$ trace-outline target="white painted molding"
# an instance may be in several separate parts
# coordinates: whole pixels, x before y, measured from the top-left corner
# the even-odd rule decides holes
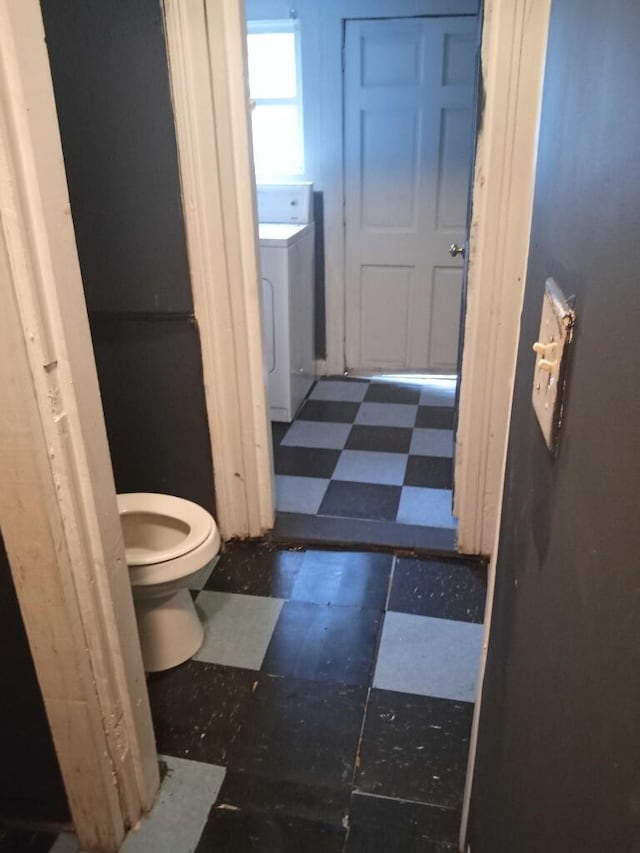
[[[0,519],[15,586],[77,833],[83,848],[116,852],[125,832],[153,803],[159,780],[154,738],[95,368],[72,226],[53,91],[38,0],[0,0],[0,280],[0,386],[4,403],[0,413]]]
[[[494,0],[485,6],[485,25],[487,33],[485,79],[491,79],[495,86],[497,77],[503,73],[496,41],[507,40],[509,29],[517,28],[513,35],[520,35],[521,63],[526,70],[531,88],[528,101],[527,120],[521,124],[519,142],[523,154],[533,146],[534,158],[537,147],[537,143],[551,0],[517,0],[519,16],[510,17],[516,5],[510,0]],[[504,424],[504,438],[493,452],[501,451],[498,488],[484,618],[484,628],[467,767],[459,842],[459,850],[469,849],[468,836],[470,809],[482,700],[482,694],[490,635],[494,600],[496,568],[499,553],[501,516],[507,455],[517,351],[519,342],[519,321],[525,282],[527,257],[521,261],[522,267],[516,325],[511,342],[512,346],[510,364],[504,370],[504,379],[508,389],[507,409]],[[527,222],[526,239],[521,232],[521,252],[525,245],[528,252],[535,171],[534,161],[531,194],[525,197],[528,206],[519,225],[521,230]],[[500,30],[506,12],[506,29]],[[526,146],[527,133],[530,141]],[[534,100],[538,106],[533,110]]]
[[[201,341],[205,390],[215,476],[217,519],[224,538],[257,536],[273,526],[274,514],[271,437],[267,415],[262,343],[258,248],[246,79],[244,3],[164,0],[164,12],[194,306]]]
[[[458,517],[458,551],[471,554],[491,554],[501,493],[505,447],[507,440],[514,364],[516,356],[531,224],[538,128],[550,0],[486,0],[482,42],[482,68],[486,101],[476,153],[469,249],[467,300],[455,464],[455,513]]]

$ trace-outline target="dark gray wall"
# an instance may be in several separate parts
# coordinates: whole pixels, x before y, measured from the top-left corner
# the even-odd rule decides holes
[[[49,727],[11,575],[2,537],[0,535],[0,680],[2,695],[0,702],[0,817],[20,818],[26,820],[69,821],[68,806]]]
[[[510,439],[493,620],[484,690],[471,816],[471,853],[632,853],[640,851],[640,559],[638,553],[638,513],[640,494],[640,16],[636,0],[553,0],[532,234]],[[532,412],[530,394],[534,357],[530,350],[537,333],[544,280],[551,275],[576,300],[577,326],[560,454],[554,462],[547,453]]]
[[[41,0],[75,228],[117,490],[161,491],[192,499],[213,512],[213,474],[204,398],[199,337],[193,314],[164,33],[159,0]]]

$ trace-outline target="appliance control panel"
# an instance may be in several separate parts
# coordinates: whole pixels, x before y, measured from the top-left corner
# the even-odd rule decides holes
[[[548,449],[555,454],[562,420],[568,348],[571,341],[575,322],[575,312],[553,278],[546,280],[542,308],[540,328],[537,341],[532,345],[536,356],[532,395],[533,407]]]
[[[257,184],[257,197],[258,219],[259,223],[276,223],[307,224],[313,221],[313,184],[308,182],[301,182],[288,184]]]

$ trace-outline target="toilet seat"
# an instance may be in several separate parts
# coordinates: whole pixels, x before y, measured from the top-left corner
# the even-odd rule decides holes
[[[126,525],[126,516],[162,516],[174,522],[177,528],[171,542],[165,543],[164,548],[155,543],[153,548],[141,543],[134,547],[125,545],[125,553],[128,566],[132,569],[164,563],[186,555],[198,548],[211,536],[215,524],[210,514],[200,506],[192,502],[175,496],[153,493],[128,493],[117,495],[118,507],[121,520]]]

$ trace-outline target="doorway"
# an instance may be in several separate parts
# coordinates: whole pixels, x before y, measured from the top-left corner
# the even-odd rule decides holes
[[[448,253],[452,244],[465,245],[470,171],[474,137],[473,114],[478,16],[457,16],[341,20],[344,32],[339,112],[345,117],[339,131],[344,167],[342,241],[345,248],[344,299],[338,318],[335,304],[327,306],[326,327],[344,323],[345,337],[340,374],[320,377],[291,425],[278,423],[279,414],[272,405],[276,496],[276,535],[289,539],[376,544],[455,552],[457,522],[452,513],[454,432],[458,344],[460,334],[463,260]],[[312,162],[305,177],[324,187],[324,170]],[[319,233],[336,227],[330,204]],[[329,144],[333,132],[330,127],[315,145]]]
[[[196,318],[202,334],[206,403],[215,469],[218,519],[226,536],[257,536],[273,525],[273,480],[268,420],[265,409],[257,277],[256,233],[246,226],[256,214],[247,160],[250,156],[245,80],[246,20],[237,10],[221,12],[209,1],[189,9],[167,0],[165,16],[183,195],[191,202],[184,208]],[[510,386],[528,246],[540,90],[546,38],[544,20],[529,28],[532,12],[529,0],[483,11],[483,128],[478,137],[469,252],[470,258],[458,430],[455,501],[460,549],[465,553],[490,553],[496,523],[510,400]],[[329,144],[323,154],[328,167],[323,179],[326,259],[324,301],[332,321],[326,328],[326,358],[319,364],[321,373],[340,375],[344,372],[344,260],[342,110],[334,107],[341,103],[344,20],[337,5],[307,3],[302,23],[306,57],[313,59],[319,77],[320,40],[325,42],[321,115],[305,115],[305,151],[315,157],[320,128],[328,131]],[[231,258],[224,255],[214,235],[221,226],[233,238]],[[479,5],[473,0],[459,0],[458,15],[476,15]],[[416,14],[412,4],[393,7],[391,14]],[[248,17],[260,18],[255,2],[247,6]],[[238,368],[242,366],[250,382],[237,383]],[[364,1],[351,9],[352,14],[364,10]],[[211,145],[218,152],[211,169]]]

